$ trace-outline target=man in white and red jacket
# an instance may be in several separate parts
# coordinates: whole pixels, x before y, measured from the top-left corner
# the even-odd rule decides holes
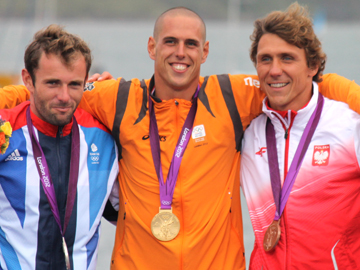
[[[314,32],[306,9],[295,3],[284,12],[273,12],[263,19],[257,20],[252,38],[251,58],[256,67],[262,89],[268,95],[263,104],[263,114],[254,120],[245,132],[242,152],[241,175],[241,184],[246,198],[255,235],[255,243],[250,262],[250,269],[360,269],[360,170],[359,166],[360,156],[360,116],[349,109],[346,104],[323,98],[319,92],[317,83],[324,68],[326,57]]]

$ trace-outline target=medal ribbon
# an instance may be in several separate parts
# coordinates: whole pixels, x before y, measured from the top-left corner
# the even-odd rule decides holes
[[[190,136],[192,132],[193,124],[196,113],[197,107],[197,98],[200,87],[198,86],[193,98],[193,102],[182,129],[171,161],[169,170],[165,184],[164,182],[161,164],[159,134],[156,118],[154,110],[154,105],[149,93],[149,97],[150,128],[149,134],[150,136],[150,142],[151,150],[156,171],[159,182],[160,188],[160,197],[161,209],[171,209],[172,200],[174,191],[181,162],[186,148],[190,139]]]
[[[62,237],[63,244],[66,245],[64,237],[67,226],[69,223],[76,196],[79,166],[80,146],[79,129],[75,117],[73,117],[72,133],[72,137],[71,154],[69,180],[64,222],[64,229],[62,226],[60,219],[60,215],[57,203],[55,191],[45,156],[43,152],[39,142],[36,137],[35,134],[30,114],[30,106],[26,113],[27,120],[27,124],[30,135],[35,159],[37,168],[44,191],[49,203],[51,210],[56,221],[59,227]]]
[[[274,220],[279,220],[282,214],[288,199],[298,173],[302,164],[304,157],[320,118],[324,102],[323,96],[319,93],[317,105],[308,122],[305,128],[296,151],[292,162],[290,168],[284,181],[283,187],[281,190],[281,184],[276,144],[276,140],[274,128],[269,118],[267,119],[266,128],[266,136],[268,159],[271,183],[276,209]]]

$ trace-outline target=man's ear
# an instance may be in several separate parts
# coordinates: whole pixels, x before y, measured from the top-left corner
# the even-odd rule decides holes
[[[156,50],[156,42],[154,38],[153,37],[149,37],[148,44],[147,48],[148,50],[149,55],[152,60],[155,60]]]
[[[34,91],[34,86],[33,81],[29,73],[26,69],[22,69],[22,79],[24,84],[28,90],[29,90],[32,95]]]
[[[313,67],[310,67],[309,70],[309,77],[313,78],[317,73],[319,69],[318,65],[317,65]]]
[[[202,64],[205,63],[206,60],[209,53],[209,41],[206,41],[204,45],[203,50],[202,60],[201,62]]]

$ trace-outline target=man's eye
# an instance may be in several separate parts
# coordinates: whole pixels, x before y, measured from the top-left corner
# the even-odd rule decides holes
[[[59,84],[59,82],[55,81],[48,81],[47,84],[51,86],[54,86]]]
[[[77,90],[79,89],[83,89],[84,87],[83,83],[79,82],[73,82],[69,83],[68,87],[71,89]]]

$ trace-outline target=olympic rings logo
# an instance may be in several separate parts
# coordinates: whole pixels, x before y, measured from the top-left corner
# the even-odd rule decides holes
[[[203,126],[198,126],[194,128],[194,132],[196,132],[197,133],[202,131],[203,130]]]
[[[171,201],[166,201],[162,200],[161,203],[164,205],[171,205]]]
[[[99,161],[99,156],[93,156],[92,155],[91,160],[97,162],[95,161]]]

